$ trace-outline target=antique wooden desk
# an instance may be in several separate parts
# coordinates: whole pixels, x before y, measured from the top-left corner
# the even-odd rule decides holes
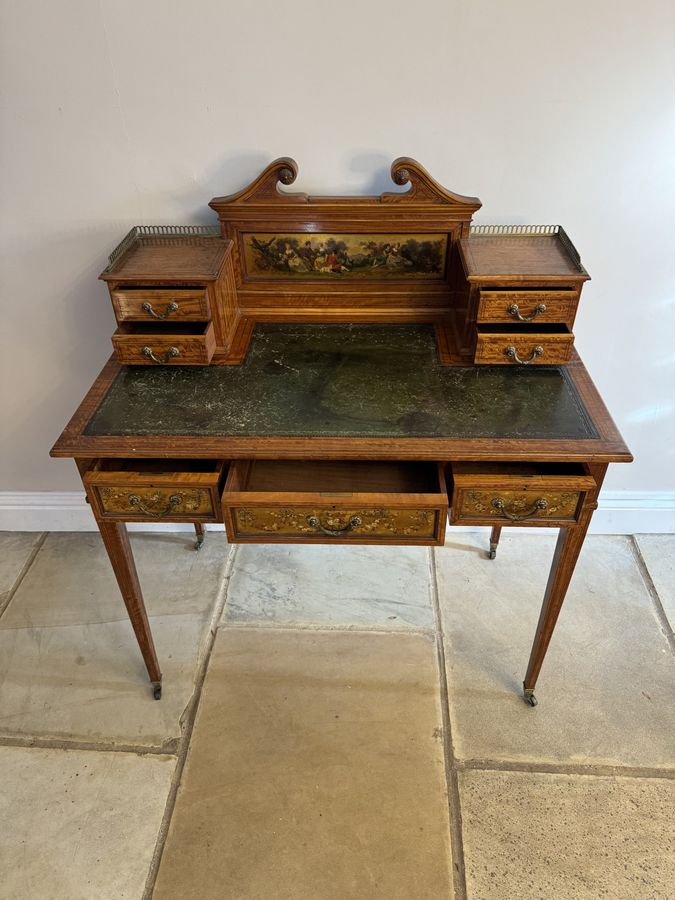
[[[278,190],[277,182],[290,183],[296,175],[293,161],[277,160],[245,192],[211,201],[220,218],[220,234],[192,228],[131,235],[104,273],[120,324],[113,341],[118,355],[108,362],[51,452],[76,460],[158,700],[161,695],[161,673],[124,522],[194,522],[201,542],[204,523],[224,521],[230,541],[320,542],[443,545],[448,511],[451,524],[492,525],[490,557],[494,557],[502,525],[561,528],[524,682],[524,698],[534,707],[534,687],[610,462],[629,462],[632,458],[575,350],[570,328],[587,275],[566,236],[555,229],[470,231],[470,219],[480,201],[446,192],[413,160],[397,160],[391,169],[395,181],[412,184],[409,192],[372,198],[311,198]]]

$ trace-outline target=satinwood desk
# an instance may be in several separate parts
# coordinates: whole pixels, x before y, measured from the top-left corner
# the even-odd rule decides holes
[[[534,687],[609,464],[632,459],[574,348],[573,326],[587,273],[565,230],[557,226],[471,225],[481,200],[444,189],[415,160],[400,157],[391,165],[392,182],[408,189],[369,197],[316,197],[287,190],[298,174],[295,161],[281,157],[239,193],[211,200],[218,226],[137,226],[116,247],[103,274],[118,325],[112,340],[115,352],[51,452],[54,456],[75,458],[158,699],[161,695],[161,674],[126,530],[126,522],[193,522],[201,545],[205,523],[223,522],[231,542],[359,543],[392,545],[443,545],[449,511],[450,525],[491,525],[490,558],[494,557],[503,525],[561,528],[524,684],[525,700],[535,706]]]
[[[158,699],[161,693],[161,673],[124,521],[172,521],[225,522],[231,540],[364,543],[397,544],[443,544],[449,505],[451,524],[491,524],[493,557],[502,524],[561,527],[524,683],[525,698],[535,706],[534,689],[609,463],[631,461],[630,454],[576,352],[568,366],[447,366],[440,363],[434,328],[428,324],[258,324],[244,363],[236,366],[121,366],[111,358],[51,452],[53,456],[75,458]]]

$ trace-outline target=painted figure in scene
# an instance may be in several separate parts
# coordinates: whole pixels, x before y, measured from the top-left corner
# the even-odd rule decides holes
[[[243,234],[246,265],[249,276],[276,277],[382,278],[386,277],[423,278],[441,278],[444,272],[447,244],[447,235],[406,235],[322,234],[309,237],[305,234],[263,235]]]

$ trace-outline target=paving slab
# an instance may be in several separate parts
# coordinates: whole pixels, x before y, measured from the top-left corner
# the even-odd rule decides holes
[[[433,629],[434,623],[431,601],[428,549],[423,547],[384,547],[268,544],[240,546],[233,569],[225,615],[228,622],[284,625],[297,624]]]
[[[539,900],[558,897],[567,900],[597,900],[604,897],[637,900],[671,900],[675,883],[675,781],[665,779],[602,777],[487,771],[469,771],[459,774],[468,900]]]
[[[161,701],[154,701],[148,676],[130,624],[125,622],[63,627],[0,629],[0,734],[4,735],[127,745],[131,744],[171,749],[182,733],[181,717],[192,695],[200,654],[208,628],[208,621],[201,615],[152,617],[150,621],[163,675],[163,692]]]
[[[170,785],[176,759],[159,756],[137,756],[132,754],[0,747],[0,770],[3,774],[0,795],[0,850],[0,897],[4,900],[138,900],[142,895]]]
[[[155,890],[154,900],[190,900],[231,897],[240,900],[316,900],[356,898],[391,900],[438,900],[452,897],[448,820],[437,671],[433,639],[425,635],[231,628],[218,632]]]
[[[126,620],[127,614],[99,533],[49,533],[0,623],[0,628],[61,626],[91,624]],[[131,543],[148,614],[165,616],[192,613],[203,614],[211,608],[221,582],[223,563],[230,549],[222,532],[209,532],[200,552],[194,550],[195,538],[188,534],[135,533],[131,535]]]
[[[522,700],[522,681],[528,662],[556,537],[551,535],[503,535],[495,561],[486,559],[484,540],[474,534],[452,534],[446,547],[436,551],[439,591],[445,639],[451,715],[456,754],[461,758],[660,767],[675,767],[675,660],[662,631],[627,537],[590,536],[586,541],[537,684],[538,707],[531,709]]]
[[[7,532],[0,532],[0,611],[1,611],[16,580],[41,536],[41,533]]]
[[[649,534],[635,536],[635,540],[645,563],[669,622],[671,630],[675,631],[675,534],[654,535]]]
[[[200,656],[221,584],[228,548],[218,533],[209,535],[202,551],[195,552],[192,539],[185,535],[138,534],[131,537],[163,677],[162,701],[154,701],[145,668],[101,540],[97,534],[67,534],[49,535],[0,622],[0,734],[102,743],[172,746],[182,733],[181,717],[192,695]]]

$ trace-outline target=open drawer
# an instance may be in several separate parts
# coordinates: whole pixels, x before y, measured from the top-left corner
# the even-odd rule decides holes
[[[125,322],[119,326],[112,336],[112,342],[119,363],[133,365],[206,365],[210,362],[216,347],[213,323],[131,323]]]
[[[83,479],[91,505],[97,515],[103,518],[127,521],[222,521],[219,500],[221,487],[228,465],[220,460],[171,459],[100,459],[84,474]]]
[[[486,463],[458,462],[452,464],[450,484],[451,494],[450,524],[487,525],[562,526],[572,524],[577,520],[588,491],[596,487],[595,481],[582,465],[570,463]]]
[[[222,498],[223,514],[229,541],[235,542],[362,543],[439,545],[443,544],[447,509],[447,495],[442,467],[434,463],[400,462],[249,460],[232,462]]]
[[[574,336],[567,325],[542,323],[528,329],[521,325],[476,325],[476,345],[474,359],[474,364],[507,365],[562,365],[570,361],[574,340]]]

